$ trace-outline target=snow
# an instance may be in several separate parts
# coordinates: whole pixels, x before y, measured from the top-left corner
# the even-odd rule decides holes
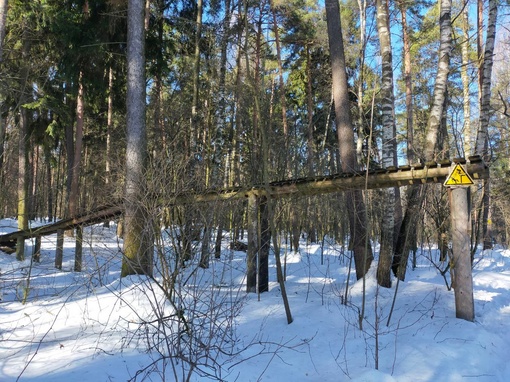
[[[40,263],[17,262],[14,255],[0,254],[0,381],[163,381],[185,380],[190,370],[186,359],[198,365],[189,380],[260,381],[496,381],[510,381],[510,250],[502,248],[477,253],[473,273],[475,305],[475,323],[456,319],[454,294],[430,259],[441,267],[435,248],[424,248],[418,252],[416,270],[408,270],[405,282],[400,282],[393,312],[391,308],[397,285],[395,278],[391,289],[379,288],[375,280],[375,261],[364,283],[350,276],[347,301],[343,305],[349,266],[349,252],[327,239],[324,246],[302,242],[299,253],[291,253],[282,242],[282,256],[286,256],[286,286],[293,322],[288,325],[279,285],[276,281],[274,256],[270,262],[270,291],[259,296],[244,293],[245,253],[229,250],[228,238],[224,240],[221,260],[211,260],[210,269],[200,269],[192,261],[177,277],[173,306],[164,292],[161,260],[157,261],[155,279],[135,275],[120,280],[121,242],[115,235],[115,225],[108,229],[98,225],[84,229],[84,272],[74,273],[74,240],[66,237],[62,272],[54,268],[56,236],[43,237]],[[16,226],[15,220],[0,220],[0,233],[12,232]],[[365,287],[366,298],[361,330],[359,323]],[[178,318],[177,309],[182,309],[189,332]],[[171,257],[171,243],[164,241],[163,250]],[[27,241],[27,253],[31,253],[33,242]],[[28,296],[23,305],[29,279]]]

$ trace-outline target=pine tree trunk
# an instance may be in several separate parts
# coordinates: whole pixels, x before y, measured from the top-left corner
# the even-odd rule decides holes
[[[84,99],[83,76],[83,72],[80,71],[78,82],[78,90],[76,110],[76,125],[74,141],[74,148],[73,153],[74,153],[71,184],[69,198],[69,217],[75,216],[78,212],[79,194],[79,182],[81,169],[82,149],[84,118]]]
[[[20,106],[19,136],[18,139],[18,186],[17,190],[18,196],[18,209],[17,213],[18,225],[18,230],[27,230],[29,225],[28,222],[29,211],[28,207],[29,203],[29,194],[28,190],[29,176],[29,161],[28,157],[29,147],[29,113],[23,105],[28,101],[29,97],[27,93],[30,86],[28,75],[30,70],[28,69],[30,49],[30,41],[27,37],[27,26],[23,25],[23,48],[22,53],[24,65],[21,70],[21,80],[24,81],[22,93],[19,100]],[[20,261],[24,260],[25,256],[25,250],[24,241],[21,237],[17,242],[16,249],[16,258]]]
[[[18,226],[18,230],[28,230],[28,216],[29,212],[28,207],[28,180],[29,175],[28,146],[28,112],[24,107],[20,107],[20,112],[18,154],[18,209],[17,214]],[[16,256],[17,260],[21,261],[25,260],[24,239],[19,239],[16,246]]]
[[[144,191],[146,182],[145,175],[145,170],[147,151],[147,144],[145,118],[146,81],[145,74],[145,46],[144,23],[145,5],[143,0],[128,0],[127,72],[127,107],[126,126],[127,130],[126,165],[124,237],[124,254],[122,266],[121,277],[133,274],[145,274],[152,275],[153,243],[152,223],[144,211],[145,207],[143,203],[146,197]]]
[[[48,188],[47,199],[47,210],[48,222],[52,222],[54,217],[53,212],[54,197],[53,192],[53,179],[52,168],[50,159],[51,157],[51,153],[49,147],[45,146],[44,150],[46,175],[46,183]]]
[[[350,113],[350,108],[346,70],[339,5],[337,0],[326,0],[325,4],[326,8],[328,35],[332,73],[333,94],[335,106],[335,119],[337,130],[340,154],[342,162],[342,171],[347,172],[356,172],[358,168],[356,161],[354,134]],[[360,190],[346,192],[346,208],[349,219],[351,235],[351,241],[355,259],[356,275],[358,279],[362,278],[370,267],[373,257],[370,245],[367,245],[367,231],[365,206],[362,193]]]

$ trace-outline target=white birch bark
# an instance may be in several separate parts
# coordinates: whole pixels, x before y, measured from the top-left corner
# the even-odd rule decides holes
[[[384,167],[396,166],[396,128],[394,116],[393,70],[391,38],[389,28],[388,6],[386,0],[376,0],[377,20],[377,26],[380,44],[380,50],[382,66],[382,84],[381,88],[382,102],[382,161]],[[384,195],[383,208],[383,221],[381,225],[381,243],[377,273],[377,279],[380,286],[387,287],[391,287],[391,269],[393,253],[394,233],[395,220],[394,216],[395,210],[395,188],[388,188],[383,191]]]
[[[426,138],[425,142],[424,155],[426,161],[434,160],[435,155],[436,145],[442,118],[446,93],[448,77],[450,69],[450,59],[452,47],[451,0],[440,0],[440,39],[438,69],[436,74],[435,85],[433,95],[433,101],[427,125]]]
[[[485,48],[484,52],[481,83],[480,118],[480,122],[476,141],[475,154],[481,155],[487,158],[488,152],[488,128],[490,116],[491,80],[495,42],[496,38],[496,25],[498,8],[497,7],[497,0],[489,0],[489,12]]]

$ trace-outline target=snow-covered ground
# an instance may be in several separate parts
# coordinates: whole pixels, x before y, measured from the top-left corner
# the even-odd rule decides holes
[[[342,304],[349,266],[348,253],[339,246],[301,243],[300,253],[291,253],[282,248],[286,263],[286,286],[293,322],[288,325],[279,285],[276,281],[274,256],[270,262],[270,291],[259,296],[244,293],[245,253],[230,250],[225,238],[221,260],[212,260],[210,268],[205,270],[190,262],[181,273],[174,275],[175,287],[172,295],[168,297],[169,286],[162,282],[163,259],[158,259],[154,279],[135,276],[120,279],[121,244],[115,235],[115,227],[107,228],[98,225],[84,230],[84,272],[74,273],[74,240],[66,238],[62,272],[54,268],[56,236],[43,237],[41,262],[32,264],[29,259],[20,263],[11,255],[0,253],[0,381],[142,381],[181,381],[187,378],[190,364],[195,366],[191,381],[217,378],[226,381],[494,381],[510,381],[510,250],[500,248],[477,254],[474,271],[475,323],[455,319],[454,292],[448,290],[444,279],[430,261],[437,261],[436,250],[420,248],[415,271],[408,270],[406,281],[399,283],[395,306],[391,309],[397,283],[390,289],[377,288],[375,281],[375,262],[365,282],[366,298],[361,330],[358,320],[363,311],[363,282],[350,278],[346,304]],[[14,230],[16,221],[0,220],[0,234]],[[171,256],[167,256],[169,272],[175,268]],[[162,241],[161,247],[165,253],[168,242]],[[27,242],[29,254],[33,243]]]

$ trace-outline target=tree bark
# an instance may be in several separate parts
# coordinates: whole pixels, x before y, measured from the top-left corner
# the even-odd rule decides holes
[[[312,83],[311,56],[309,43],[305,46],[306,54],[306,67],[307,89],[306,93],[307,97],[307,154],[308,176],[314,176],[314,163],[315,153],[313,131],[314,130],[313,117],[314,107]]]
[[[433,95],[433,101],[428,120],[426,134],[426,138],[424,150],[424,156],[426,161],[433,160],[436,154],[437,137],[438,138],[446,95],[448,77],[450,69],[450,57],[452,49],[452,36],[451,13],[451,0],[441,0],[440,22],[440,39],[438,69],[436,74],[435,85]]]
[[[6,24],[6,20],[8,7],[8,0],[0,0],[0,62],[4,61],[3,60],[3,49],[4,43],[3,43],[5,35]]]
[[[386,0],[376,0],[377,16],[377,27],[379,36],[382,65],[382,85],[381,89],[382,101],[382,123],[383,127],[382,146],[382,161],[385,168],[397,165],[396,150],[396,128],[394,116],[393,69],[391,38],[389,28],[389,19],[388,6]],[[380,286],[387,287],[391,287],[391,268],[393,256],[394,244],[396,200],[396,191],[393,187],[383,191],[383,221],[381,225],[381,241],[377,274],[377,279]]]
[[[481,155],[487,163],[491,160],[490,155],[488,141],[488,130],[491,113],[490,101],[491,95],[491,81],[494,51],[496,36],[496,26],[498,9],[496,0],[489,0],[489,6],[488,23],[487,27],[485,47],[483,59],[483,64],[480,70],[482,72],[481,79],[480,119],[480,122],[476,140],[476,154]],[[484,182],[484,188],[482,204],[482,224],[483,248],[488,249],[492,248],[492,241],[489,222],[488,222],[490,211],[490,189],[489,182]]]
[[[144,191],[146,186],[145,171],[147,152],[147,143],[145,117],[146,82],[145,77],[145,44],[144,23],[145,7],[144,0],[128,0],[127,71],[127,112],[126,121],[127,133],[126,164],[125,203],[125,215],[124,254],[121,273],[121,277],[133,274],[145,274],[152,275],[153,243],[153,235],[151,222],[143,204],[145,196]]]
[[[461,47],[461,51],[462,55],[461,76],[463,88],[463,113],[464,125],[463,129],[464,137],[464,148],[463,146],[464,155],[471,153],[472,142],[471,119],[471,110],[470,106],[471,102],[470,91],[470,79],[468,74],[469,58],[469,49],[470,45],[469,42],[470,38],[469,33],[469,15],[468,17],[469,7],[465,6],[462,12],[462,31],[464,40]]]
[[[365,65],[366,47],[366,24],[367,2],[366,0],[358,0],[358,5],[360,16],[360,24],[359,28],[360,34],[360,39],[359,43],[360,47],[359,69],[357,96],[358,118],[358,125],[357,127],[358,133],[356,149],[358,160],[361,163],[363,156],[363,143],[365,138],[364,107],[364,76]]]
[[[407,21],[407,10],[404,1],[400,0],[398,3],[400,10],[402,22],[403,49],[404,61],[405,94],[406,114],[407,147],[407,154],[408,164],[414,163],[416,151],[414,143],[414,124],[413,101],[412,71],[411,62],[411,55],[410,40]]]
[[[327,0],[325,2],[332,74],[333,92],[335,107],[335,120],[337,128],[339,147],[343,171],[353,173],[358,170],[356,159],[353,128],[351,119],[343,41],[338,0]],[[354,253],[356,275],[358,279],[362,278],[368,270],[373,259],[371,248],[367,243],[367,231],[365,206],[361,190],[346,191],[346,207],[350,224],[351,242]]]
[[[74,153],[71,184],[69,198],[69,216],[74,216],[78,213],[79,195],[79,182],[81,169],[82,149],[84,118],[84,99],[83,76],[83,72],[80,70],[78,82],[78,90],[76,110],[76,126],[74,140],[74,148],[73,153]]]
[[[248,197],[247,213],[248,235],[247,258],[247,267],[246,274],[247,282],[246,293],[256,293],[258,284],[257,282],[258,264],[257,260],[259,248],[258,231],[258,206],[256,194],[250,194]]]
[[[192,123],[196,122],[199,95],[199,88],[200,66],[200,45],[202,25],[203,5],[203,0],[197,0],[196,30],[195,33],[195,49],[194,53],[193,74],[193,87],[192,110],[191,112],[192,116]],[[193,130],[194,126],[191,127]]]
[[[105,159],[105,171],[104,180],[106,191],[107,196],[112,192],[110,188],[111,178],[111,167],[112,143],[113,121],[113,96],[114,74],[113,66],[111,63],[108,69],[108,87],[107,110],[107,117],[106,136]],[[109,227],[111,222],[107,219],[103,224],[104,227]]]
[[[28,223],[29,213],[29,159],[28,155],[29,151],[29,114],[24,105],[29,99],[29,90],[30,86],[29,73],[29,67],[30,41],[27,37],[28,31],[26,25],[23,25],[23,41],[22,54],[23,62],[21,72],[21,94],[19,99],[20,111],[18,149],[18,185],[17,189],[18,197],[18,209],[17,213],[18,225],[18,230],[27,230],[29,225]],[[16,258],[20,261],[24,260],[25,256],[25,248],[23,239],[19,238],[17,242],[16,251]]]
[[[4,109],[3,104],[0,104],[0,184],[3,184],[3,175],[4,153],[4,149],[6,130],[6,118],[4,118]]]
[[[28,155],[29,145],[29,141],[28,137],[29,133],[28,128],[28,112],[22,105],[20,108],[19,135],[18,148],[18,209],[17,214],[18,226],[18,230],[28,230],[28,216],[29,212],[28,208],[29,202],[28,198],[29,164]],[[16,250],[16,259],[22,262],[25,258],[24,243],[24,239],[18,239]]]
[[[423,156],[426,161],[433,160],[436,152],[437,136],[439,135],[446,97],[451,47],[451,0],[441,0],[439,62],[433,96],[433,101],[427,126],[425,147]],[[415,232],[418,219],[420,215],[420,210],[424,200],[425,192],[422,185],[412,185],[407,191],[407,208],[399,230],[392,267],[393,272],[400,280],[404,281],[409,253],[415,246]],[[412,107],[411,68],[410,63],[409,46],[406,47],[404,40],[404,68],[406,79],[406,102],[408,117],[408,158],[411,164],[417,151],[413,140],[412,127]],[[400,7],[404,26],[405,10],[404,3],[400,3]]]

